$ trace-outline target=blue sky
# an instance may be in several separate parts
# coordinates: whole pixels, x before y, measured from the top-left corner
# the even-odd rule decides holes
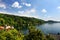
[[[5,13],[15,15],[22,16],[33,17],[45,20],[53,20],[60,21],[60,0],[0,0],[0,11],[1,13]]]

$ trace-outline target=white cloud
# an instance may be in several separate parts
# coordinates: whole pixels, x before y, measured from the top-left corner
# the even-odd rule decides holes
[[[0,8],[6,9],[6,4],[3,4],[5,3],[1,1],[3,0],[0,0]]]
[[[12,5],[12,7],[18,8],[22,8],[22,6],[18,4],[20,3],[16,1],[16,3],[15,1]]]
[[[4,10],[5,11],[0,11],[0,13],[8,14],[13,15],[23,16],[28,17],[33,17],[38,18],[38,16],[36,12],[36,10],[37,9],[33,8],[32,9],[24,11],[18,11],[18,13],[13,13],[15,14],[11,13],[10,13]]]
[[[18,13],[23,13],[26,14],[24,13],[29,14],[37,12],[36,11],[36,9],[32,8],[32,9],[24,11],[18,11]]]
[[[29,17],[33,17],[38,18],[38,15],[36,13],[36,9],[32,8],[32,9],[24,11],[18,11],[18,13],[13,13],[15,14],[11,13],[10,13],[4,10],[5,11],[0,11],[0,13],[12,15],[21,16]]]
[[[43,10],[40,12],[45,13],[48,11],[46,9],[41,9]]]
[[[60,9],[60,6],[58,6],[57,9]]]
[[[6,9],[6,5],[2,3],[0,3],[0,8]]]
[[[19,11],[17,12],[23,14],[25,12],[23,11]]]
[[[37,11],[34,9],[29,10],[34,13]]]
[[[36,9],[32,8],[32,9],[24,11],[18,11],[18,14],[21,16],[32,17],[38,18],[38,15],[36,13]]]
[[[30,3],[24,3],[22,4],[28,7],[32,6],[31,5]]]
[[[33,9],[27,10],[24,12],[30,14],[35,14],[36,10],[37,9],[31,8]]]

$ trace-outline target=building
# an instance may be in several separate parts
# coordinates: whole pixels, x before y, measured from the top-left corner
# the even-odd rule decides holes
[[[0,26],[0,30],[3,30],[5,28],[2,26]]]
[[[0,26],[0,30],[2,30],[6,29],[7,30],[14,29],[14,27],[13,26],[9,26],[5,25],[6,26]]]

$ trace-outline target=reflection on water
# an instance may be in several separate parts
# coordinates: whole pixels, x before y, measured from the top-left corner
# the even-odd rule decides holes
[[[60,34],[60,23],[54,23],[50,24],[46,23],[46,24],[41,25],[36,28],[41,30],[46,34],[50,33],[53,34],[57,34],[59,32]]]

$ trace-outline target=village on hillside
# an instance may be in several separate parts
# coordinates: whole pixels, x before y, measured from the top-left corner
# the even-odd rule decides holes
[[[0,26],[0,30],[5,30],[3,29],[7,30],[14,29],[14,27],[12,26],[6,25],[4,26]]]

